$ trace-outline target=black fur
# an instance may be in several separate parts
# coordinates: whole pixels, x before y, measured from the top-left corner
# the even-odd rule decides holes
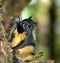
[[[23,48],[25,46],[30,45],[34,47],[35,47],[35,42],[33,37],[32,32],[34,29],[34,28],[37,24],[38,23],[34,22],[33,21],[30,16],[29,18],[25,19],[20,22],[16,23],[18,22],[14,22],[14,24],[12,28],[13,29],[14,28],[14,31],[17,27],[19,33],[26,32],[27,32],[27,34],[25,40],[22,41],[21,44],[20,44],[12,49],[14,49],[14,50],[21,48]],[[21,63],[19,62],[20,60],[16,58],[15,53],[15,51],[13,53],[14,63]],[[23,29],[22,25],[25,24],[25,29]],[[14,27],[14,26],[15,26],[16,27]]]
[[[33,37],[32,32],[34,29],[34,27],[38,24],[35,22],[33,22],[31,18],[27,18],[29,19],[25,19],[20,23],[22,24],[17,26],[21,26],[21,25],[25,24],[25,30],[23,31],[27,32],[27,36],[26,36],[25,40],[24,40],[17,46],[13,48],[22,48],[27,45],[30,45],[35,46],[34,38]],[[20,27],[16,27],[19,29],[18,31],[19,33],[19,30],[21,31]]]

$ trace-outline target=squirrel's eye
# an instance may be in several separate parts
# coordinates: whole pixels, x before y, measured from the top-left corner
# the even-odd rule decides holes
[[[32,26],[29,25],[28,27],[30,28]]]

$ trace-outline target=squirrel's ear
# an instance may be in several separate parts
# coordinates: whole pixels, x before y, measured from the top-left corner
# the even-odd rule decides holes
[[[31,19],[33,17],[31,16],[27,19]]]

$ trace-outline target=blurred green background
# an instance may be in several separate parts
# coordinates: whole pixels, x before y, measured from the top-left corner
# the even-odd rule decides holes
[[[60,0],[32,0],[28,6],[24,8],[21,14],[21,18],[24,19],[30,16],[32,16],[32,19],[38,23],[36,28],[35,29],[33,34],[36,41],[36,49],[35,47],[36,51],[37,52],[42,51],[43,53],[43,57],[39,59],[41,60],[44,60],[51,59],[55,60],[55,63],[60,63]]]

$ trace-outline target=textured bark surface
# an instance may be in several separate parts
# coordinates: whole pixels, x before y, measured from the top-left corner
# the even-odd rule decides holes
[[[5,36],[6,36],[6,34],[3,23],[2,22],[3,19],[1,9],[0,7],[0,63],[12,63],[12,55],[11,51],[8,51],[11,49],[9,45],[8,46],[8,42]]]

